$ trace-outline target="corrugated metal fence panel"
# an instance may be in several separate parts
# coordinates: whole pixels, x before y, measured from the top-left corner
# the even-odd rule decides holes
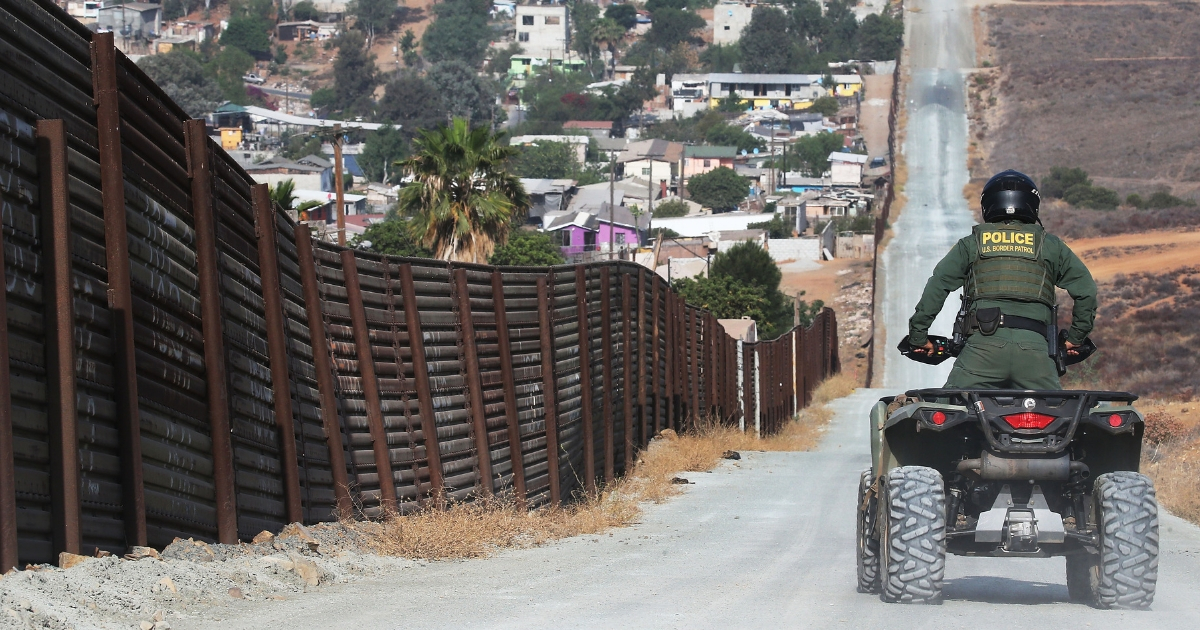
[[[500,271],[504,292],[506,313],[512,354],[508,359],[513,368],[519,432],[521,442],[520,451],[525,473],[527,500],[532,505],[541,505],[549,500],[549,481],[541,357],[537,280],[546,277],[547,269],[508,270]],[[494,450],[493,465],[495,472],[507,485],[512,469],[512,461],[517,461],[509,446],[503,450]],[[496,362],[507,360],[497,354]],[[494,424],[489,413],[489,429]],[[507,444],[506,433],[500,440]],[[488,391],[489,400],[495,395]]]
[[[284,311],[285,331],[288,343],[289,369],[298,458],[303,505],[306,523],[336,520],[333,480],[328,446],[326,442],[320,412],[319,395],[298,259],[295,243],[295,225],[284,213],[276,213],[277,243]]]
[[[584,469],[582,422],[582,388],[580,384],[580,351],[579,327],[577,317],[575,271],[570,267],[556,267],[552,272],[551,292],[553,324],[555,344],[555,366],[557,391],[560,456],[560,473],[562,481],[562,494],[564,498],[572,496],[582,488]]]

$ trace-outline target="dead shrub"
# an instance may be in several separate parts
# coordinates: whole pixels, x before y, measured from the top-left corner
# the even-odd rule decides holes
[[[1155,446],[1163,446],[1173,444],[1185,438],[1185,431],[1183,425],[1173,416],[1161,411],[1146,414],[1144,423],[1145,429],[1143,439],[1145,443]]]

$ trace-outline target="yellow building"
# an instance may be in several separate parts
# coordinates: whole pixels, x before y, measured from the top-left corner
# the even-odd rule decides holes
[[[243,132],[241,128],[220,128],[222,148],[227,151],[234,150],[238,148],[242,141],[243,136]]]

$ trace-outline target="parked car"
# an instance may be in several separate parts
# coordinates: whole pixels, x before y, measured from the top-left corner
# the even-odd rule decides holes
[[[248,73],[242,77],[242,80],[247,83],[251,83],[257,85],[262,85],[265,81],[265,79],[254,73]]]

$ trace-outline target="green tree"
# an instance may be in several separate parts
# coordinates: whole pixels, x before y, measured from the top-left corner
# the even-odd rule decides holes
[[[570,143],[547,141],[528,146],[521,147],[514,164],[514,172],[523,178],[548,179],[571,178],[580,171],[581,166],[577,160],[575,148]]]
[[[708,72],[732,72],[735,65],[742,63],[742,48],[736,44],[721,45],[717,44],[710,44],[699,54],[699,60]]]
[[[294,193],[295,187],[294,179],[286,179],[269,188],[270,196],[274,204],[286,210],[291,210],[296,200]]]
[[[612,66],[615,67],[616,63],[617,45],[624,39],[626,31],[620,24],[613,20],[606,18],[594,20],[590,27],[589,36],[597,50],[605,49],[609,51],[612,61]]]
[[[377,107],[378,116],[400,125],[401,134],[408,140],[415,138],[420,129],[431,129],[445,123],[448,117],[441,97],[436,88],[426,79],[414,73],[405,72],[387,85],[384,94]]]
[[[865,17],[861,23],[859,31],[859,55],[860,59],[879,60],[889,60],[898,59],[903,43],[904,26],[901,19],[892,16],[886,12],[878,14],[871,14]]]
[[[693,279],[689,277],[672,281],[673,290],[689,304],[708,310],[716,317],[722,319],[739,319],[746,316],[752,318],[760,328],[769,325],[770,301],[766,291],[760,286],[744,283],[728,276],[711,276]]]
[[[504,75],[508,73],[511,67],[511,61],[513,56],[523,54],[523,50],[517,43],[513,42],[507,48],[496,50],[492,57],[488,60],[486,68],[489,73]]]
[[[317,9],[312,0],[302,0],[292,6],[291,11],[294,20],[301,21],[317,21],[321,19],[321,14]]]
[[[362,152],[358,158],[358,162],[367,176],[369,180],[391,184],[398,184],[400,180],[400,171],[394,166],[395,162],[405,157],[407,148],[405,138],[400,129],[386,122],[381,128],[367,136]]]
[[[310,97],[309,102],[310,106],[315,110],[326,112],[336,108],[337,104],[337,96],[333,87],[322,87],[313,91]]]
[[[517,229],[511,234],[505,244],[497,246],[489,259],[489,264],[508,266],[546,266],[562,264],[565,262],[560,249],[552,243],[548,234],[534,231]]]
[[[705,20],[698,15],[690,11],[667,7],[654,10],[652,16],[652,26],[645,36],[646,43],[668,49],[673,48],[677,43],[692,43],[698,41],[695,32],[705,27]]]
[[[1072,205],[1087,208],[1101,210],[1114,210],[1120,205],[1120,198],[1115,191],[1105,188],[1088,184],[1076,184],[1065,191],[1062,198]]]
[[[473,67],[459,60],[446,60],[434,64],[425,77],[440,97],[442,102],[441,110],[449,116],[466,118],[473,123],[486,122],[490,124],[496,112],[495,96],[497,88],[489,79],[479,76]]]
[[[506,163],[516,154],[516,148],[502,145],[503,134],[494,134],[482,127],[471,128],[467,120],[457,117],[451,124],[431,131],[422,131],[414,143],[413,155],[401,163],[404,172],[413,178],[401,191],[398,206],[402,213],[413,217],[412,233],[441,260],[483,263],[490,257],[496,245],[504,243],[513,221],[527,213],[530,204],[529,198],[518,178],[506,171]]]
[[[793,151],[800,161],[800,170],[810,177],[821,177],[830,167],[829,154],[842,149],[844,145],[843,137],[839,134],[828,132],[822,132],[818,134],[800,137],[793,145]]]
[[[1051,168],[1049,175],[1044,178],[1039,189],[1043,196],[1051,198],[1062,198],[1067,190],[1078,185],[1091,186],[1091,181],[1086,172],[1080,168],[1072,168],[1057,166]]]
[[[735,146],[739,151],[743,150],[750,151],[756,148],[762,149],[765,145],[762,140],[739,128],[725,123],[712,125],[703,137],[708,144],[720,146]]]
[[[396,0],[351,0],[347,7],[348,12],[356,18],[355,28],[365,33],[368,48],[377,34],[390,32],[392,27],[392,21],[398,7]]]
[[[434,5],[434,12],[437,18],[426,30],[423,36],[423,48],[426,59],[433,63],[449,60],[459,60],[472,67],[478,67],[484,58],[488,46],[493,37],[493,33],[488,25],[488,12],[492,3],[486,0],[449,0]]]
[[[1168,191],[1164,190],[1159,190],[1149,195],[1145,202],[1144,207],[1154,209],[1178,207],[1193,207],[1197,205],[1195,201],[1180,198],[1173,195]]]
[[[750,107],[739,97],[735,93],[730,93],[718,102],[717,111],[723,113],[741,113],[746,111]]]
[[[270,41],[268,33],[270,29],[270,24],[259,17],[242,15],[230,17],[227,28],[221,33],[220,43],[224,46],[228,47],[232,46],[258,59],[270,59]]]
[[[336,100],[336,107],[346,114],[369,114],[374,108],[373,92],[378,82],[374,55],[368,54],[364,36],[356,31],[348,31],[341,35],[336,42],[338,49],[338,56],[334,64],[334,92]]]
[[[604,17],[615,21],[627,30],[634,28],[637,24],[637,8],[630,4],[611,4],[605,10]]]
[[[286,159],[295,160],[311,155],[321,155],[322,142],[318,138],[305,134],[299,134],[284,138],[284,147],[282,154]]]
[[[761,229],[768,232],[768,238],[775,239],[792,238],[793,226],[781,215],[775,213],[769,221],[753,223],[747,225],[747,229]]]
[[[788,33],[788,20],[783,11],[775,7],[757,6],[752,11],[750,22],[744,29],[738,43],[742,58],[744,71],[759,73],[787,73],[793,69],[793,47],[792,40]]]
[[[689,212],[689,207],[682,201],[677,199],[673,199],[661,203],[654,208],[652,218],[670,218],[686,216]]]
[[[827,117],[835,115],[840,110],[840,105],[836,97],[832,96],[821,96],[814,100],[814,102],[807,108],[803,111],[822,114],[821,115]]]
[[[591,35],[593,25],[600,17],[600,8],[595,4],[580,0],[573,0],[568,3],[569,20],[573,29],[571,40],[571,47],[585,59],[591,60],[595,58],[599,51]]]
[[[432,258],[432,253],[413,238],[407,219],[399,217],[392,217],[368,226],[363,233],[352,238],[349,245],[354,248],[385,255],[416,258]]]
[[[734,209],[747,197],[749,189],[747,180],[727,167],[719,167],[709,172],[691,177],[687,182],[687,190],[692,199],[703,206],[709,207],[716,211],[724,211]]]
[[[777,291],[782,279],[782,274],[768,252],[754,241],[744,241],[735,245],[725,252],[720,252],[713,257],[710,266],[710,276],[726,276],[744,284],[758,286],[768,292]]]
[[[225,99],[236,104],[242,105],[247,104],[249,100],[244,83],[240,78],[254,66],[254,59],[248,54],[239,48],[232,46],[227,46],[208,63],[206,69],[209,75],[213,76]]]
[[[219,105],[222,98],[222,91],[219,85],[211,78],[207,76],[198,56],[192,53],[177,49],[165,54],[143,56],[137,63],[140,68],[192,117],[199,118],[212,111]]]

